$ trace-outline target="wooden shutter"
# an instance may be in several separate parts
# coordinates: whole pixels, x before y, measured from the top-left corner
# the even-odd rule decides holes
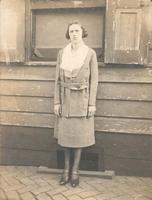
[[[107,0],[106,11],[106,24],[105,47],[105,63],[109,63],[132,64],[144,64],[146,57],[146,42],[144,37],[145,33],[144,34],[145,30],[143,28],[143,11],[141,6],[141,1],[137,0]]]
[[[25,1],[23,0],[4,0],[0,1],[0,61],[5,62],[19,62],[24,61],[24,46],[25,18]]]

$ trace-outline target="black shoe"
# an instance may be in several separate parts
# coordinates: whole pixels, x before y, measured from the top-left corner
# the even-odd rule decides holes
[[[69,181],[69,170],[64,170],[62,174],[61,178],[59,182],[60,185],[64,185],[68,183]]]
[[[74,187],[78,186],[79,184],[79,175],[78,171],[73,171],[71,175],[71,186]]]

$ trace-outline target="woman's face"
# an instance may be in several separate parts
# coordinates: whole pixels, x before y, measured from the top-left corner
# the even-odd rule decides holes
[[[82,29],[79,24],[72,24],[69,28],[69,34],[71,42],[76,43],[78,43],[82,41]]]

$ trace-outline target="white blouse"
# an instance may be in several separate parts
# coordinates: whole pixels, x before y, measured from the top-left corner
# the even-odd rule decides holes
[[[86,57],[88,53],[89,48],[83,43],[82,44],[78,49],[78,50],[73,53],[72,52],[72,48],[71,43],[67,45],[63,50],[62,58],[60,66],[61,69],[64,69],[66,74],[64,75],[70,76],[70,74],[71,74],[73,70],[77,70],[81,68],[83,65]]]

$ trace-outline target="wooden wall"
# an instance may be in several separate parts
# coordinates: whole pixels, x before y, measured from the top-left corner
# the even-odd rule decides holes
[[[136,171],[137,175],[139,174],[150,175],[149,166],[152,166],[152,152],[150,147],[152,144],[152,74],[152,68],[144,66],[104,66],[100,64],[99,69],[99,82],[97,100],[97,109],[95,121],[95,128],[97,140],[97,144],[92,149],[98,153],[104,149],[104,163],[105,169],[113,169],[120,174],[131,174]],[[53,138],[54,117],[53,110],[54,79],[55,75],[55,63],[50,66],[31,66],[23,65],[5,66],[1,65],[0,96],[1,105],[0,109],[1,117],[0,141],[1,155],[0,164],[6,164],[42,165],[57,167],[56,153],[58,146]]]
[[[104,131],[121,133],[151,134],[152,130],[151,124],[152,114],[151,110],[152,106],[152,68],[144,67],[143,66],[139,67],[131,66],[127,67],[119,66],[109,66],[103,67],[99,66],[99,80],[97,100],[96,125],[96,131]],[[1,66],[1,78],[0,82],[1,86],[1,124],[10,125],[45,127],[53,128],[54,119],[53,110],[54,76],[55,78],[55,66],[27,66]]]

